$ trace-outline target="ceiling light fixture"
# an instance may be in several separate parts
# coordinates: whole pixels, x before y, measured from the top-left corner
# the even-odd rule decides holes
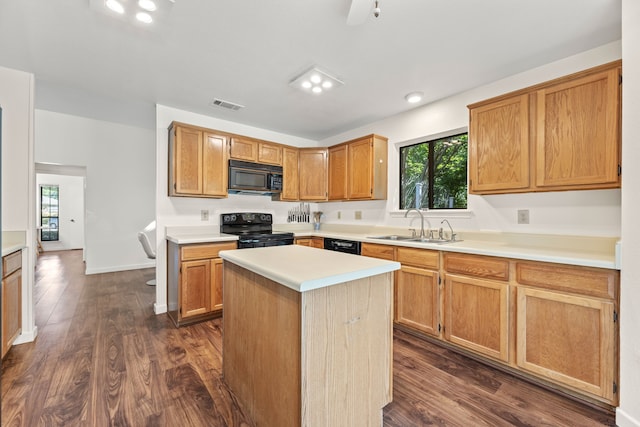
[[[421,101],[423,97],[423,93],[421,92],[411,92],[405,96],[406,101],[410,103],[417,103]]]
[[[147,24],[151,23],[153,21],[152,16],[145,12],[138,12],[136,15],[136,19],[141,22]]]
[[[345,84],[341,80],[315,67],[312,67],[289,82],[290,86],[297,88],[306,92],[310,92],[316,94],[320,94],[330,89]]]
[[[106,0],[105,2],[105,6],[111,10],[119,14],[124,14],[125,10],[124,7],[119,1],[115,0]]]
[[[150,0],[139,0],[138,3],[139,7],[149,12],[154,12],[157,8],[157,7],[154,1]]]

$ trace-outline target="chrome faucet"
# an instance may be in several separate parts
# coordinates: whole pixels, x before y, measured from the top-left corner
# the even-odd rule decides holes
[[[450,230],[450,241],[455,241],[455,235],[452,227],[447,219],[443,219],[441,222],[441,225],[445,223],[445,221]],[[439,238],[442,240],[444,240],[443,229],[444,228],[440,227],[439,232]]]
[[[405,218],[406,218],[409,212],[413,210],[417,212],[420,216],[421,220],[420,238],[422,239],[426,237],[425,235],[424,224],[424,217],[422,212],[416,208],[409,208],[405,213]]]

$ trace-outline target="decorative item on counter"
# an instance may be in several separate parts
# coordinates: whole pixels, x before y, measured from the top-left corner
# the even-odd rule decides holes
[[[323,212],[317,211],[315,212],[313,212],[313,220],[314,230],[316,230],[316,231],[320,229],[320,223],[321,217],[323,214]]]
[[[287,222],[308,223],[310,222],[310,207],[309,203],[299,203],[301,204],[297,207],[289,210],[287,217]]]

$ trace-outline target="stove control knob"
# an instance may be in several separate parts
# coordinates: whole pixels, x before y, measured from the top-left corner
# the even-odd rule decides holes
[[[223,222],[229,222],[230,218],[230,216],[228,215],[224,215],[223,218]]]
[[[235,221],[236,219],[236,215],[231,215],[231,221]]]

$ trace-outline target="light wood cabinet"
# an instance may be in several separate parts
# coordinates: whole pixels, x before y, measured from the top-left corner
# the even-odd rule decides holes
[[[320,237],[310,237],[306,238],[296,238],[295,240],[295,244],[299,245],[312,247],[320,249],[324,249],[324,238]]]
[[[283,147],[283,188],[281,193],[275,197],[275,199],[285,201],[294,201],[299,200],[299,168],[298,149],[290,147]]]
[[[469,155],[469,192],[473,194],[487,194],[613,188],[620,187],[621,155],[620,121],[621,103],[620,87],[621,61],[607,64],[547,82],[469,106],[470,116]]]
[[[226,152],[227,136],[219,135],[211,131],[174,122],[169,129],[169,196],[200,197],[227,197],[228,171]]]
[[[1,293],[2,301],[2,317],[1,321],[2,333],[2,342],[1,347],[2,359],[6,355],[15,340],[21,334],[22,306],[22,275],[22,251],[20,250],[2,257],[2,289]]]
[[[598,397],[615,404],[617,400],[617,386],[618,368],[616,359],[617,339],[617,288],[619,277],[616,271],[592,268],[525,262],[518,262],[517,267],[517,279],[519,284],[517,292],[517,365],[524,370],[546,379]]]
[[[230,158],[238,160],[276,165],[281,166],[283,161],[283,150],[281,145],[277,144],[245,137],[233,136],[230,140]]]
[[[329,200],[363,200],[386,199],[387,195],[387,171],[388,167],[387,156],[387,139],[377,135],[369,135],[329,148]]]
[[[231,242],[181,245],[172,242],[168,242],[168,269],[167,290],[169,310],[168,315],[174,322],[178,326],[208,319],[220,314],[222,307],[222,260],[218,257],[221,250],[237,249],[237,242]]]
[[[509,310],[510,306],[509,263],[506,259],[472,255],[444,253],[445,287],[444,309],[445,313],[444,332],[445,340],[504,362],[509,362]]]
[[[299,150],[299,199],[307,201],[323,201],[327,200],[327,186],[328,182],[327,175],[327,158],[328,150],[324,148],[317,149],[315,148],[311,149],[303,148]]]
[[[348,173],[347,160],[347,144],[342,144],[340,145],[331,147],[328,149],[329,161],[329,171],[328,196],[329,200],[343,200],[347,199],[347,177]]]
[[[530,173],[529,163],[530,159],[529,124],[529,94],[523,94],[478,107],[470,110],[469,179],[469,192],[479,194],[509,190],[519,191],[528,189],[530,185],[529,179]]]

